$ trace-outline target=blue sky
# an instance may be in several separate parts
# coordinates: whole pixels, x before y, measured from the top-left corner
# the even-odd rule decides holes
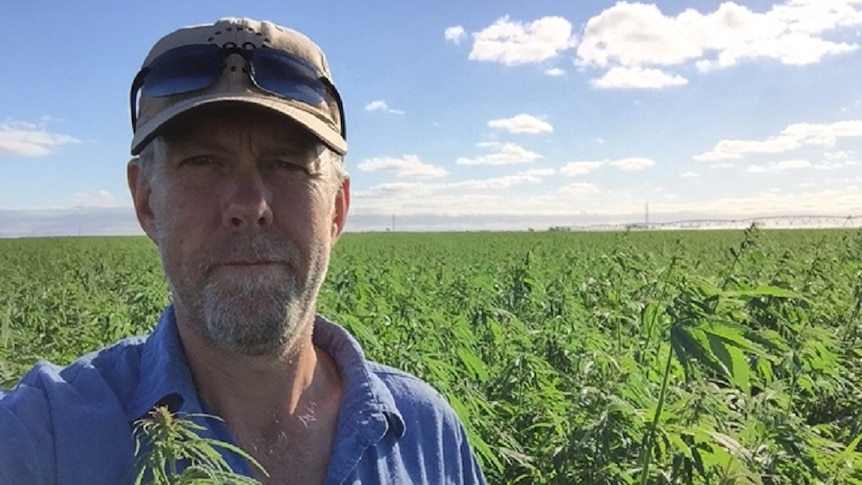
[[[346,105],[350,150],[345,162],[352,178],[353,202],[348,230],[383,230],[395,221],[396,229],[420,230],[524,228],[642,221],[647,203],[653,222],[697,218],[738,218],[784,214],[862,215],[862,0],[805,0],[732,2],[702,1],[619,2],[585,1],[403,2],[399,1],[277,2],[148,2],[146,6],[104,1],[51,2],[37,0],[0,5],[4,76],[0,76],[0,235],[138,233],[124,179],[131,137],[128,112],[128,88],[151,44],[179,26],[211,22],[226,15],[271,20],[304,32],[324,48]]]

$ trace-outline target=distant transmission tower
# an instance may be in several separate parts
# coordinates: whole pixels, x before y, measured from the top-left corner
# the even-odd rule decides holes
[[[645,204],[645,227],[648,228],[649,226],[649,204],[647,201]]]

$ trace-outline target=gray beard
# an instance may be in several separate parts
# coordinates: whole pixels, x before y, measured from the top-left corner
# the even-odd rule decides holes
[[[312,306],[309,298],[296,287],[294,278],[277,279],[267,276],[259,278],[244,280],[240,282],[229,281],[226,285],[219,282],[208,282],[202,291],[200,311],[196,312],[205,335],[217,345],[230,352],[250,356],[257,356],[276,353],[292,346],[304,332]]]
[[[327,259],[323,252],[314,251],[309,256],[308,275],[303,279],[299,273],[298,252],[262,239],[234,240],[213,253],[219,255],[201,263],[198,274],[204,277],[202,288],[195,288],[187,281],[176,282],[168,280],[174,302],[194,330],[220,348],[233,354],[255,356],[282,354],[294,350],[300,340],[312,331],[316,296],[325,274]],[[276,268],[269,268],[259,274],[245,275],[241,278],[232,278],[230,274],[220,274],[232,269],[218,269],[219,262],[232,260],[279,260],[285,263]]]

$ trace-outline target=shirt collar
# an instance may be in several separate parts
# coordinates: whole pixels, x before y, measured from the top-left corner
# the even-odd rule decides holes
[[[157,405],[166,404],[172,412],[200,413],[201,408],[178,333],[173,305],[169,305],[162,314],[155,329],[149,336],[143,346],[140,364],[140,379],[134,396],[127,407],[126,414],[128,420],[133,421],[143,417]]]
[[[331,356],[338,365],[343,385],[341,408],[339,415],[339,427],[349,425],[355,428],[369,445],[378,442],[390,431],[400,438],[405,432],[404,420],[389,389],[383,382],[370,368],[359,343],[345,329],[318,314],[315,320],[313,335],[313,342]]]
[[[343,383],[342,400],[338,426],[347,425],[353,426],[369,444],[376,443],[391,431],[401,438],[405,430],[404,420],[389,389],[370,369],[360,345],[345,329],[318,314],[315,319],[312,342],[330,355],[337,364]],[[140,378],[134,397],[126,408],[126,417],[131,422],[143,417],[155,406],[165,404],[173,412],[200,413],[202,409],[178,333],[175,314],[173,305],[169,305],[162,314],[155,329],[144,343],[141,357]]]

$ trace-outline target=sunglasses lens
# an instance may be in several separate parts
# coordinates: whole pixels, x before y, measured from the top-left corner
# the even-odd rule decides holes
[[[254,70],[253,79],[260,88],[280,96],[314,105],[324,101],[326,94],[326,88],[320,80],[320,75],[316,70],[300,60],[282,52],[260,48],[255,50],[254,57],[252,62]]]
[[[146,95],[154,97],[162,97],[186,93],[205,88],[212,84],[221,74],[225,64],[219,47],[214,45],[188,45],[169,50],[155,59],[149,66],[149,71],[144,82],[143,91]]]

